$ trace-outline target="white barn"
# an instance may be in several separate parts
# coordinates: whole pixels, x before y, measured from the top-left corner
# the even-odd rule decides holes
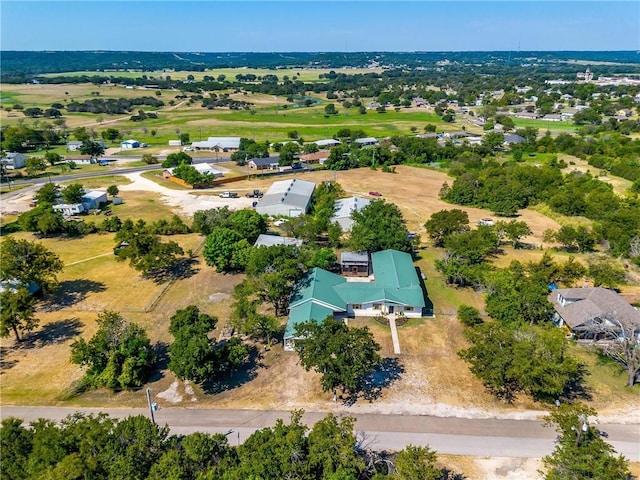
[[[306,213],[315,187],[315,183],[307,181],[294,179],[280,181],[274,182],[256,206],[256,211],[261,214],[276,216],[296,217]]]

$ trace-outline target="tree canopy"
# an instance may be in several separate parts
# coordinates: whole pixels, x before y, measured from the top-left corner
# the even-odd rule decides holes
[[[0,245],[0,256],[2,260],[0,264],[0,280],[10,282],[15,281],[26,287],[34,284],[40,287],[45,292],[51,292],[57,285],[56,274],[62,270],[63,264],[58,256],[39,243],[25,240],[17,240],[10,236],[5,238]]]
[[[348,243],[349,247],[355,251],[365,251],[374,252],[389,249],[393,249],[413,254],[413,246],[408,234],[405,222],[400,211],[396,205],[382,200],[375,200],[361,210],[352,212],[353,225]]]
[[[144,330],[136,324],[126,321],[119,312],[105,311],[98,315],[96,322],[98,326],[96,333],[88,342],[82,338],[73,342],[71,346],[71,362],[87,368],[85,379],[87,385],[94,387],[104,387],[117,390],[141,386],[147,379],[155,363],[156,355]]]
[[[589,423],[589,417],[597,414],[593,408],[579,404],[563,404],[551,410],[545,418],[546,426],[554,426],[558,435],[555,449],[551,454],[543,458],[543,462],[546,468],[545,480],[586,479],[611,480],[629,480],[633,478],[629,470],[629,462],[622,456],[616,456],[614,448],[600,437],[597,429]]]
[[[342,321],[328,317],[322,322],[310,321],[296,325],[296,334],[295,349],[299,356],[302,366],[308,371],[313,369],[322,375],[321,383],[324,391],[334,390],[339,387],[343,392],[356,393],[360,387],[359,383],[366,374],[372,371],[380,361],[378,353],[381,347],[374,340],[372,335],[366,327],[360,328],[350,328]]]

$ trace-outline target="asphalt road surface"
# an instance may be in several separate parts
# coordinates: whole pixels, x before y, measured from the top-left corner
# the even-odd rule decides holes
[[[540,421],[499,419],[475,419],[413,415],[369,414],[356,414],[356,430],[366,446],[372,448],[398,450],[409,444],[418,445],[428,445],[439,453],[477,456],[539,458],[548,454],[554,449],[555,433],[552,428],[545,428]],[[196,431],[227,434],[231,444],[241,443],[257,429],[273,426],[278,419],[288,420],[291,413],[284,411],[191,409],[187,408],[168,408],[155,411],[155,421],[161,425],[168,425],[174,434],[188,434]],[[16,416],[29,422],[39,418],[48,418],[58,421],[75,412],[96,413],[102,411],[116,418],[139,414],[149,415],[148,409],[82,409],[51,407],[17,407],[3,406],[0,410],[0,417]],[[631,461],[640,462],[640,425],[600,424],[596,428],[609,434],[606,439],[617,451]],[[302,417],[304,422],[311,425],[324,417],[327,413],[309,412]]]

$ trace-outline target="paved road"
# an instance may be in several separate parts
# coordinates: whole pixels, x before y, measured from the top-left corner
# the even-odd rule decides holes
[[[365,435],[367,445],[379,449],[400,449],[408,444],[421,445],[427,444],[440,453],[482,456],[537,458],[549,454],[554,448],[555,432],[550,428],[543,427],[542,422],[527,420],[447,418],[427,416],[407,415],[357,414],[356,430]],[[190,433],[196,431],[228,434],[232,444],[243,441],[257,429],[273,426],[278,418],[289,420],[290,412],[282,411],[190,409],[185,408],[167,408],[155,412],[156,422],[168,425],[173,433]],[[76,411],[91,413],[103,411],[116,418],[139,414],[148,415],[148,409],[81,409],[50,407],[13,407],[3,406],[0,410],[0,417],[16,416],[29,421],[42,417],[58,421]],[[632,461],[640,462],[640,425],[600,424],[597,428],[608,433],[608,440],[617,451]],[[312,424],[324,417],[325,413],[307,412],[302,419],[308,424]]]

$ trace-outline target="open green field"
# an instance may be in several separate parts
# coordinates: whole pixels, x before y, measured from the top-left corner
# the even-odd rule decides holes
[[[252,110],[233,111],[226,109],[207,110],[197,102],[191,104],[175,97],[181,92],[164,91],[160,98],[166,105],[159,109],[143,108],[147,110],[155,110],[159,118],[136,122],[129,121],[131,114],[120,114],[116,115],[67,112],[63,110],[66,128],[71,129],[82,126],[99,133],[107,128],[118,128],[126,138],[133,138],[153,146],[166,146],[171,139],[177,139],[178,133],[189,133],[191,141],[205,139],[209,136],[240,136],[258,140],[283,141],[288,139],[287,133],[295,129],[307,141],[331,137],[341,128],[363,129],[367,134],[379,137],[410,134],[412,126],[418,132],[422,132],[426,123],[436,124],[439,131],[453,131],[462,129],[462,125],[445,123],[431,111],[402,108],[398,111],[391,109],[381,114],[372,109],[362,116],[355,107],[345,109],[339,102],[329,101],[323,96],[310,94],[321,103],[311,107],[297,108],[283,97],[262,94],[229,92],[231,98],[253,103]],[[0,113],[0,121],[5,125],[14,125],[20,123],[35,127],[51,124],[51,120],[26,118],[19,110],[8,111],[16,102],[25,108],[34,107],[47,108],[54,103],[65,103],[72,100],[82,101],[86,99],[132,97],[155,95],[155,91],[117,87],[112,85],[104,86],[66,84],[62,85],[6,85],[7,98]],[[327,103],[335,103],[338,115],[325,116],[324,108]],[[57,146],[53,151],[65,154],[65,146]],[[365,106],[370,99],[362,99]],[[114,143],[107,146],[118,146]]]
[[[207,70],[203,72],[197,71],[149,71],[145,72],[141,71],[82,71],[46,74],[41,76],[45,77],[68,76],[110,76],[128,78],[139,78],[143,75],[146,75],[150,84],[156,79],[163,79],[168,76],[173,79],[186,80],[190,74],[197,80],[201,80],[205,76],[211,76],[216,78],[220,75],[225,75],[227,80],[235,80],[235,76],[239,74],[247,75],[252,74],[257,76],[272,75],[276,75],[281,82],[286,75],[292,80],[294,76],[299,80],[306,82],[322,81],[318,75],[332,72],[349,74],[380,73],[383,69],[346,69],[342,68],[328,69],[311,69],[307,68],[295,69],[268,69],[246,68],[221,68]]]
[[[558,122],[541,120],[537,119],[517,118],[513,117],[513,121],[517,128],[524,128],[529,127],[536,128],[543,132],[547,130],[552,131],[571,132],[576,130],[577,128],[574,124],[569,121]]]

